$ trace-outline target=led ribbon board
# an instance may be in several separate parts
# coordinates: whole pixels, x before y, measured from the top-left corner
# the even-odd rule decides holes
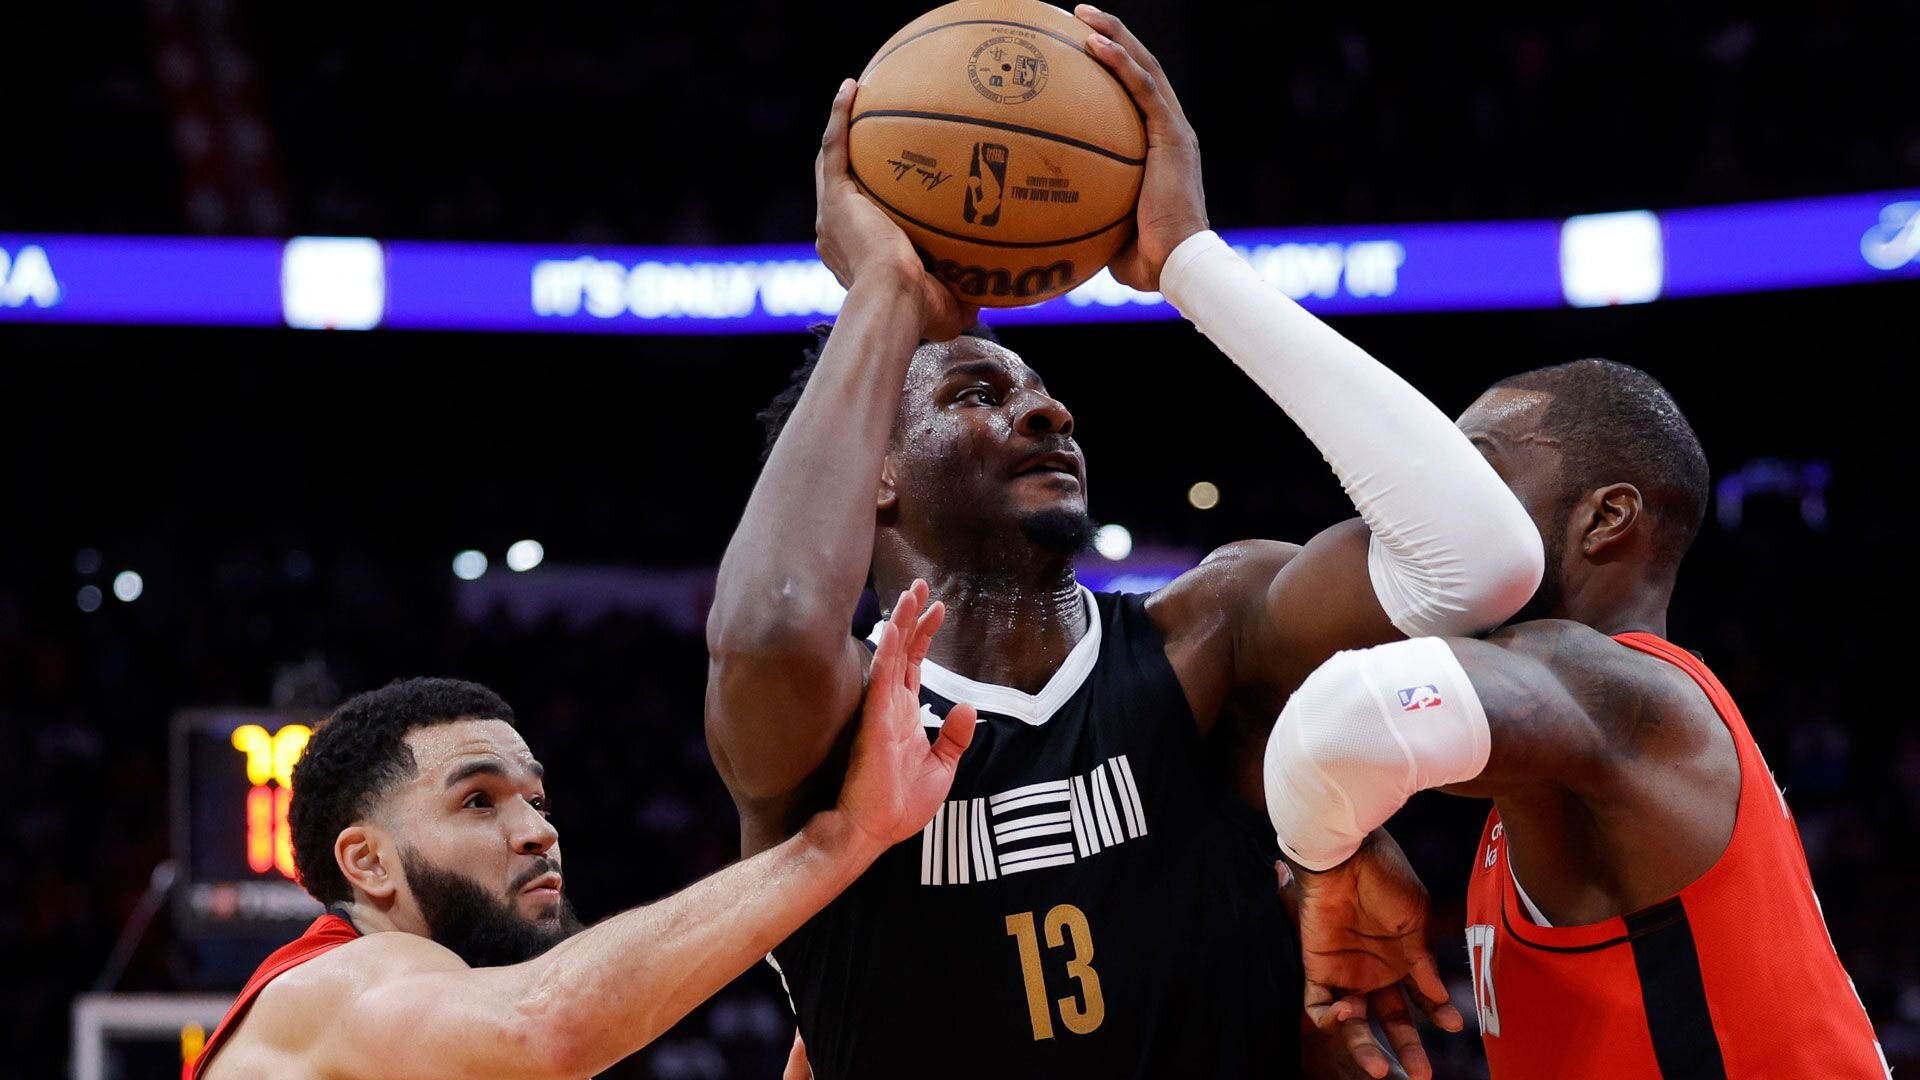
[[[223,239],[0,234],[0,322],[533,332],[709,334],[791,332],[836,313],[845,294],[808,245],[647,248],[387,241],[364,238]],[[1920,277],[1920,189],[1665,211],[1633,211],[1551,220],[1238,230],[1223,233],[1269,281],[1313,311],[1333,315],[1593,306]],[[1103,273],[1066,296],[1038,306],[991,312],[995,325],[1163,321],[1179,317],[1159,296],[1130,290]]]

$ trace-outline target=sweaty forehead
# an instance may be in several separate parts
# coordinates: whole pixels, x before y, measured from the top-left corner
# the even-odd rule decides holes
[[[1543,420],[1553,395],[1544,392],[1506,388],[1496,388],[1486,392],[1462,413],[1456,425],[1469,436],[1480,435],[1512,440],[1524,437],[1536,432]]]
[[[916,350],[912,366],[913,382],[928,386],[941,382],[950,374],[960,371],[984,372],[996,369],[1013,382],[1039,384],[1039,375],[1024,363],[1020,356],[1004,346],[977,337],[963,336],[950,341],[924,344]]]

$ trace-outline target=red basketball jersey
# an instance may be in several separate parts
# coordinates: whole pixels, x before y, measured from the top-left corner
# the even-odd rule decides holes
[[[1674,896],[1640,911],[1584,926],[1542,927],[1530,918],[1517,894],[1498,811],[1489,815],[1469,887],[1467,939],[1483,1041],[1494,1080],[1678,1080],[1682,1078],[1886,1080],[1891,1074],[1863,1006],[1830,941],[1793,819],[1735,704],[1719,681],[1694,656],[1653,635],[1633,633],[1614,640],[1680,667],[1704,690],[1732,735],[1739,759],[1741,782],[1735,827],[1727,848],[1709,870]]]
[[[183,1065],[183,1080],[196,1080],[233,1028],[238,1024],[258,995],[272,980],[303,963],[356,939],[359,935],[349,922],[331,913],[320,917],[299,937],[269,955],[245,984],[238,996],[197,1057]]]

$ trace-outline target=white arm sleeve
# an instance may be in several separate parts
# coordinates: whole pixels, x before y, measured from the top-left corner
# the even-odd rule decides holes
[[[1348,859],[1371,831],[1385,823],[1415,792],[1475,778],[1487,766],[1492,738],[1485,712],[1466,673],[1445,640],[1417,638],[1359,651],[1339,652],[1317,669],[1290,698],[1270,735],[1264,758],[1264,786],[1269,815],[1284,853],[1309,870],[1325,870]]]
[[[1168,257],[1160,280],[1166,297],[1277,402],[1321,451],[1372,532],[1368,566],[1375,593],[1393,625],[1408,635],[1474,635],[1498,625],[1520,609],[1538,587],[1543,568],[1542,540],[1525,510],[1461,432],[1417,390],[1272,286],[1216,234],[1208,230],[1186,240]]]

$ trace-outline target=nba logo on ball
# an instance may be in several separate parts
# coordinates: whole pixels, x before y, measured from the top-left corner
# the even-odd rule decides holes
[[[1004,194],[1008,155],[1008,149],[1003,145],[982,142],[974,144],[963,212],[965,222],[985,226],[993,226],[998,223]]]
[[[1398,691],[1399,700],[1403,711],[1411,711],[1438,706],[1444,703],[1436,685],[1423,685],[1404,689]]]
[[[1033,304],[1063,294],[1101,270],[1132,235],[1148,147],[1142,118],[1125,87],[1083,44],[1093,29],[1064,10],[1039,0],[956,0],[916,18],[883,43],[860,76],[848,128],[849,167],[855,181],[902,229],[935,275],[970,302],[999,308]],[[939,183],[949,172],[958,183]]]

